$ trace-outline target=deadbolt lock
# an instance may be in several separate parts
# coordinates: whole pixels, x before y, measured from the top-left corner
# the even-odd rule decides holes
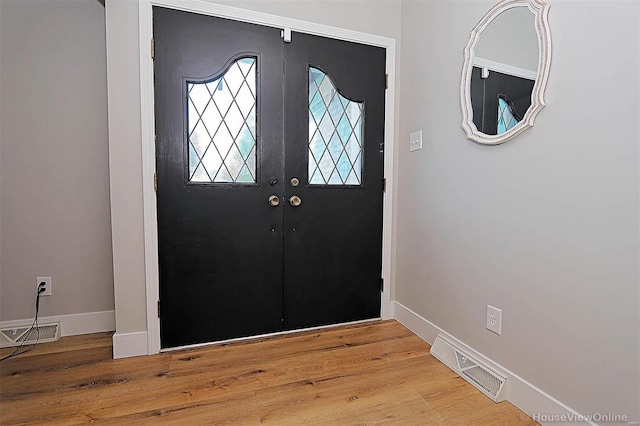
[[[300,183],[298,178],[294,177],[295,178],[292,178],[290,182],[293,187],[297,187],[299,184]]]
[[[300,197],[296,195],[294,195],[289,198],[290,205],[294,207],[298,207],[301,203],[302,201]]]

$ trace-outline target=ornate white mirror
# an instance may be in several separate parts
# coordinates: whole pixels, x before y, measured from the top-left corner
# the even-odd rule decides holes
[[[479,143],[493,145],[504,143],[533,125],[535,117],[545,105],[543,96],[549,73],[551,53],[551,44],[547,17],[549,5],[540,0],[502,0],[485,15],[471,32],[471,37],[464,50],[464,63],[461,80],[461,102],[463,117],[462,126],[468,138]]]

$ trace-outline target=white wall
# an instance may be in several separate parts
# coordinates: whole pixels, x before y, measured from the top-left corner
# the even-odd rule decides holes
[[[54,316],[113,310],[113,277],[111,259],[111,226],[109,212],[107,107],[104,8],[97,0],[16,1],[2,0],[0,4],[0,58],[2,73],[0,79],[1,102],[0,129],[1,172],[0,179],[0,248],[0,321],[33,318],[37,276],[51,276],[53,280],[53,296],[41,299],[41,316]]]
[[[116,315],[116,333],[123,334],[146,331],[146,319],[142,187],[142,162],[140,136],[140,108],[138,14],[138,3],[131,0],[106,0],[107,69],[109,124],[109,156],[114,284]]]
[[[404,1],[402,7],[402,34],[400,136],[398,157],[396,300],[582,414],[617,413],[639,421],[639,148],[640,89],[639,84],[639,2],[633,1],[552,1],[549,16],[553,49],[546,107],[537,118],[535,126],[502,146],[483,146],[466,140],[460,125],[459,83],[463,59],[462,52],[471,30],[495,1]],[[487,303],[503,309],[502,336],[495,335],[484,328]],[[409,154],[408,133],[422,129],[425,149]]]

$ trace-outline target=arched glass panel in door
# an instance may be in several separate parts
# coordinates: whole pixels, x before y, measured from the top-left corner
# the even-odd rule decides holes
[[[364,104],[350,100],[340,94],[328,75],[317,68],[309,67],[309,138],[308,161],[308,184],[313,185],[342,185],[357,186],[362,184],[363,121],[364,117]]]
[[[235,61],[224,74],[216,79],[206,82],[187,82],[188,106],[187,118],[188,126],[188,182],[223,183],[238,183],[251,184],[256,182],[256,57],[245,57]]]
[[[500,95],[498,98],[498,113],[497,134],[499,135],[506,132],[518,124],[519,120],[515,116],[511,106],[509,102]]]

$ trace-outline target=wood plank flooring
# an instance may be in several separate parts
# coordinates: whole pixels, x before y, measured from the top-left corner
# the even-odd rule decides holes
[[[112,361],[111,333],[65,337],[54,343],[40,344],[27,354],[0,363],[0,424],[153,424],[157,423],[199,425],[219,424],[258,425],[432,425],[517,425],[538,424],[508,402],[494,403],[430,355],[428,345],[396,321],[380,321],[254,341],[214,346]],[[12,349],[2,349],[0,356],[9,354]]]

